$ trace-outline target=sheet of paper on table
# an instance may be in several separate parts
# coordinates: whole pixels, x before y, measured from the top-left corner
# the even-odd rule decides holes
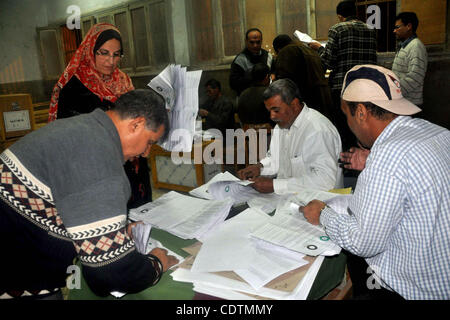
[[[200,240],[210,232],[212,232],[216,226],[223,222],[231,209],[232,203],[231,199],[219,200],[206,200],[180,194],[174,191],[171,191],[152,202],[148,203],[135,209],[130,210],[129,219],[136,221],[142,221],[173,234],[183,239],[191,239],[195,238]]]
[[[171,275],[175,281],[188,282],[193,283],[195,292],[202,293],[225,299],[239,299],[243,300],[264,299],[286,299],[305,300],[308,295],[317,274],[323,261],[324,256],[314,257],[304,257],[308,262],[308,264],[288,272],[274,279],[257,291],[253,288],[235,273],[230,271],[222,272],[192,272],[191,268],[196,258],[196,254],[201,248],[202,243],[197,243],[192,246],[182,249],[191,254]]]
[[[251,231],[267,221],[268,215],[253,209],[247,209],[238,215],[224,222],[208,237],[204,239],[202,247],[196,258],[191,270],[195,272],[204,272],[233,271],[241,277],[255,289],[257,290],[278,276],[308,263],[303,259],[304,255],[290,251],[289,254],[285,254],[275,246],[268,244],[261,246],[254,242],[250,236]]]

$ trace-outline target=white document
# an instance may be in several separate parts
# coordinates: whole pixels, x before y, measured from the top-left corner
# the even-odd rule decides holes
[[[253,209],[247,209],[238,215],[224,222],[221,226],[216,229],[215,233],[204,239],[202,246],[194,262],[191,271],[197,272],[233,271],[241,277],[255,289],[259,289],[272,280],[280,275],[309,263],[303,259],[304,255],[292,253],[287,255],[281,251],[273,250],[273,246],[259,246],[251,239],[250,234],[253,228],[257,228],[268,220],[269,216],[263,213]]]
[[[191,152],[193,140],[195,133],[195,123],[198,112],[198,88],[200,81],[202,70],[187,72],[185,67],[178,65],[170,64],[158,75],[151,80],[147,85],[163,96],[165,100],[169,118],[170,126],[170,130],[168,139],[160,144],[163,149],[170,151],[187,152]]]
[[[267,223],[254,231],[251,236],[298,252],[312,256],[323,255],[334,255],[339,253],[341,248],[332,242],[321,226],[316,226],[309,223],[298,210],[298,205],[304,205],[306,201],[302,202],[298,201],[298,194],[287,198],[285,202],[279,205],[274,216],[269,219]],[[297,202],[292,203],[292,199],[297,200]]]
[[[148,253],[149,252],[148,247],[148,240],[150,236],[151,228],[151,224],[139,223],[132,228],[132,234],[136,249],[139,253],[144,254]]]
[[[295,30],[294,32],[294,36],[299,40],[306,43],[311,43],[313,40],[308,34],[300,32],[299,30]]]
[[[214,199],[220,200],[230,198],[233,200],[233,205],[239,205],[245,203],[249,200],[260,195],[260,193],[248,185],[253,182],[247,181],[218,181],[213,183],[208,186],[208,191]]]
[[[165,100],[166,104],[166,110],[172,110],[175,104],[175,91],[173,87],[174,80],[173,69],[174,65],[172,64],[166,67],[160,74],[152,79],[148,85],[151,88],[157,92],[162,95]]]
[[[205,199],[211,200],[215,198],[212,195],[208,190],[209,186],[213,183],[220,181],[240,181],[240,179],[236,177],[227,171],[223,172],[221,172],[216,175],[210,180],[206,183],[190,191],[189,194],[198,197]]]
[[[130,210],[129,218],[136,221],[143,221],[177,236],[184,239],[190,239],[195,238],[200,239],[213,229],[217,225],[223,222],[231,209],[232,201],[228,199],[218,201],[214,200],[205,200],[183,195],[172,191],[151,202],[150,202],[138,208]]]

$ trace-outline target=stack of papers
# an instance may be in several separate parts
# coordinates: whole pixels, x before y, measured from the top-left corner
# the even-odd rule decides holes
[[[183,195],[174,191],[171,191],[154,201],[146,204],[135,209],[130,209],[129,219],[136,221],[142,221],[184,239],[201,239],[209,233],[213,231],[215,227],[224,221],[230,211],[232,204],[232,200],[228,198],[223,200],[205,200]]]
[[[317,255],[330,256],[340,254],[341,248],[332,242],[325,232],[322,226],[317,226],[310,224],[299,210],[299,206],[305,206],[310,200],[317,199],[324,201],[334,210],[339,214],[347,214],[348,201],[351,199],[351,195],[341,195],[337,196],[333,193],[321,191],[309,190],[301,190],[296,194],[283,199],[283,200],[277,208],[274,216],[269,218],[267,222],[254,231],[251,236],[258,240],[281,246],[294,251],[312,256],[319,256]]]
[[[195,123],[198,112],[198,88],[202,71],[193,71],[187,72],[185,67],[171,64],[164,69],[160,74],[151,80],[148,86],[153,89],[164,97],[169,116],[170,126],[169,138],[159,145],[164,149],[170,151],[191,152],[193,139],[195,134]]]
[[[248,209],[240,214],[226,221],[212,234],[204,239],[202,244],[185,250],[192,255],[171,274],[175,281],[193,282],[195,291],[227,299],[306,299],[324,257],[313,258],[279,247],[267,244],[263,245],[254,242],[250,235],[253,229],[265,223],[270,217],[260,211],[252,209]]]
[[[215,176],[207,183],[199,187],[194,189],[189,192],[191,195],[205,199],[223,200],[229,197],[233,200],[233,206],[242,205],[240,204],[247,203],[252,208],[259,209],[267,213],[274,211],[281,197],[274,193],[263,194],[257,191],[249,185],[253,182],[246,180],[241,180],[227,171],[226,172],[220,173]]]
[[[309,35],[298,30],[295,30],[294,32],[294,36],[299,40],[307,44],[311,43],[312,42],[317,40],[313,40]],[[321,41],[323,42],[316,41],[318,42],[323,46],[327,45],[326,44],[326,41]]]
[[[294,36],[299,40],[306,43],[311,43],[313,40],[308,34],[300,32],[299,30],[295,30],[294,32]]]

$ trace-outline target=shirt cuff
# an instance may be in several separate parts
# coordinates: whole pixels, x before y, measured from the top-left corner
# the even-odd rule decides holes
[[[319,219],[321,225],[326,228],[330,223],[333,215],[333,209],[332,209],[327,206],[321,212]]]
[[[268,169],[266,168],[270,167],[270,159],[266,158],[264,158],[259,161],[263,166],[262,170],[261,168],[261,173],[265,170],[263,169]]]
[[[273,179],[273,185],[274,193],[279,194],[284,194],[288,192],[288,179]]]

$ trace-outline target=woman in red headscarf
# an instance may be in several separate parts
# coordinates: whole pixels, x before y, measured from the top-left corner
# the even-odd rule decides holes
[[[58,81],[53,90],[49,112],[49,122],[59,119],[91,112],[97,108],[108,110],[119,96],[134,89],[131,78],[119,69],[118,65],[123,54],[122,40],[119,31],[115,26],[105,23],[101,23],[93,26],[88,32]],[[150,180],[147,159],[140,157],[131,162],[126,162],[124,167],[131,184],[132,196],[128,204],[129,208],[137,207],[152,200]]]

